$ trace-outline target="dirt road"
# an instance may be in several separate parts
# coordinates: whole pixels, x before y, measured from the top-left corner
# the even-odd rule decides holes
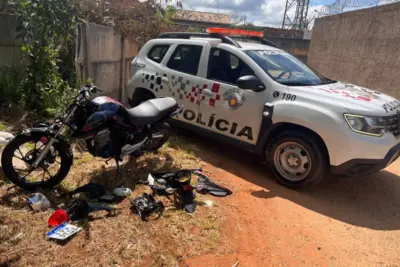
[[[200,143],[198,147],[206,148],[199,155],[214,178],[230,187],[234,192],[234,196],[217,200],[227,221],[223,225],[221,244],[214,254],[206,255],[186,261],[189,266],[231,266],[238,262],[242,266],[400,266],[400,202],[400,160],[382,172],[371,176],[355,178],[327,178],[316,188],[300,191],[287,189],[277,184],[271,176],[259,162],[258,158],[234,149],[226,149],[226,147],[208,140]]]

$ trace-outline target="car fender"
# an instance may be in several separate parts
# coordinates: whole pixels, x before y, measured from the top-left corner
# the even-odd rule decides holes
[[[281,101],[274,103],[274,111],[272,117],[272,125],[284,123],[288,123],[298,125],[309,129],[319,135],[325,144],[330,158],[334,157],[332,148],[339,147],[342,145],[341,141],[341,137],[344,137],[344,133],[348,127],[344,120],[341,112],[336,112],[332,109],[311,103],[301,102],[294,102]]]

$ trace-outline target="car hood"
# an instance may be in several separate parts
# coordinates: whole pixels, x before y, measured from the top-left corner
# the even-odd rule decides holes
[[[304,89],[312,90],[312,94],[324,102],[328,102],[335,105],[344,107],[346,109],[351,113],[360,115],[381,116],[388,116],[397,114],[397,111],[400,107],[400,101],[399,101],[392,97],[374,90],[369,89],[351,84],[342,82],[336,82],[334,83],[316,86],[290,87],[290,91],[296,91],[296,87],[305,93]]]

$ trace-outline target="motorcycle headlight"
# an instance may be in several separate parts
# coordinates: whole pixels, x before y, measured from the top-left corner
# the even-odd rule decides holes
[[[382,118],[358,115],[350,114],[344,114],[346,121],[352,130],[358,133],[373,136],[379,137],[383,135],[385,131],[386,127],[386,126]]]

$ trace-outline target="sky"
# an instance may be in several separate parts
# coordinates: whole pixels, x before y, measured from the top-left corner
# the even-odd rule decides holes
[[[200,11],[204,11],[230,14],[235,12],[240,14],[246,16],[247,20],[258,26],[262,26],[281,27],[286,3],[286,0],[180,0],[183,5],[183,9]],[[309,18],[318,17],[318,11],[325,5],[332,4],[336,0],[310,0],[310,5],[308,15]],[[292,18],[295,11],[293,7],[290,14]],[[359,0],[364,2],[367,0]],[[384,1],[391,1],[389,0],[381,0]]]

